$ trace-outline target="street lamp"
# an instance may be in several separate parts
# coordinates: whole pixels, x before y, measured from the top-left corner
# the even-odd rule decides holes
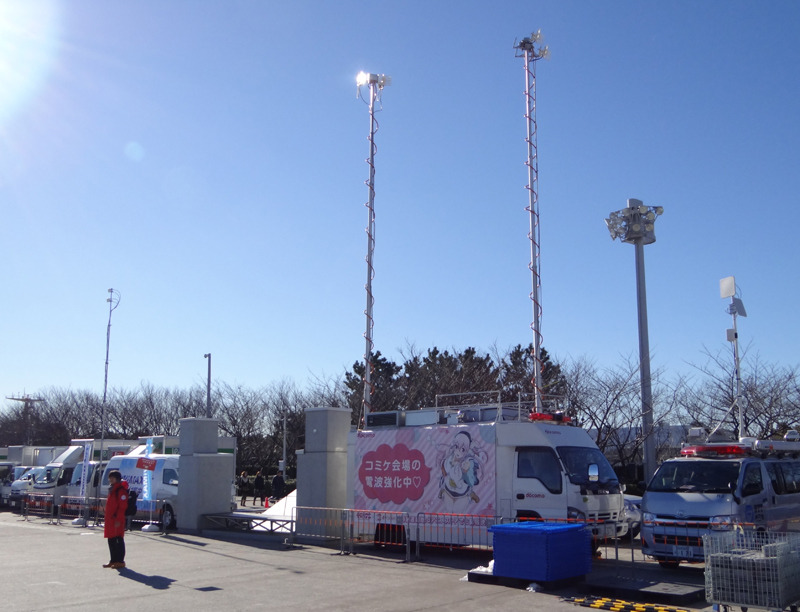
[[[206,418],[211,418],[211,352],[203,355],[208,361],[207,391],[206,416]]]
[[[655,473],[656,465],[655,442],[653,436],[652,396],[646,298],[644,252],[643,246],[655,242],[654,224],[657,217],[664,213],[662,207],[645,206],[640,199],[628,199],[626,208],[611,213],[605,221],[613,240],[618,238],[623,242],[635,245],[635,257],[638,319],[640,375],[642,410],[642,424],[644,439],[643,447],[644,455],[644,476],[646,481]]]

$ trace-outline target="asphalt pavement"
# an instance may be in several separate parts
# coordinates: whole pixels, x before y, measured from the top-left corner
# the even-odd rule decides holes
[[[249,532],[203,531],[202,535],[174,532],[165,534],[133,531],[126,534],[126,569],[116,570],[101,567],[108,562],[108,548],[100,527],[76,527],[69,524],[55,525],[37,517],[28,521],[9,511],[0,511],[0,548],[3,560],[3,608],[7,610],[73,610],[156,609],[179,611],[270,609],[274,610],[425,611],[532,610],[560,612],[581,610],[577,600],[590,595],[608,595],[600,591],[616,582],[622,589],[635,583],[637,588],[617,591],[617,597],[635,595],[639,604],[662,598],[656,591],[643,592],[639,586],[659,582],[648,578],[651,567],[638,570],[611,557],[597,560],[587,580],[553,589],[530,591],[521,586],[469,580],[469,570],[489,564],[490,556],[459,551],[426,551],[421,560],[405,564],[402,552],[364,547],[352,555],[340,555],[337,550],[305,543],[290,548],[281,536]],[[711,610],[711,606],[702,600],[679,605],[681,610]],[[679,582],[697,583],[698,573],[685,572]]]

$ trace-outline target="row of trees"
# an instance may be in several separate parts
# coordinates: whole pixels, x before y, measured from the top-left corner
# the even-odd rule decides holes
[[[51,388],[37,394],[43,400],[33,405],[9,405],[0,414],[0,446],[15,444],[66,444],[70,438],[100,438],[102,429],[106,437],[127,439],[156,434],[177,435],[180,418],[206,416],[206,389],[202,385],[186,389],[166,389],[143,384],[136,390],[111,389],[104,406],[102,397],[91,391]],[[364,363],[359,361],[341,379],[315,380],[305,390],[286,380],[255,389],[218,382],[212,386],[211,412],[224,434],[238,438],[238,469],[274,469],[282,455],[285,422],[289,474],[295,467],[295,451],[304,445],[304,409],[316,406],[350,407],[353,425],[361,421]],[[424,353],[408,348],[399,364],[376,353],[373,359],[372,411],[410,410],[451,403],[440,399],[442,394],[466,394],[487,402],[487,396],[475,392],[490,391],[503,402],[513,402],[530,392],[533,369],[530,347],[517,346],[505,352],[479,353],[474,347],[459,351],[431,349]],[[596,433],[598,445],[623,472],[640,462],[643,440],[638,362],[628,359],[605,369],[585,357],[556,364],[542,351],[544,393],[561,397],[561,405],[576,423]],[[657,369],[652,375],[654,421],[662,455],[671,453],[668,427],[678,425],[687,428],[724,422],[727,429],[737,431],[738,409],[730,410],[734,400],[732,361],[728,356],[707,354],[707,363],[694,369],[697,376],[670,378]],[[742,378],[747,433],[760,437],[780,435],[800,425],[800,380],[796,369],[762,364],[757,357],[743,359]]]

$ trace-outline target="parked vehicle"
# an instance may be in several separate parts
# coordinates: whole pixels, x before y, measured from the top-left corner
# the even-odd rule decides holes
[[[39,509],[45,509],[51,505],[58,507],[67,491],[67,487],[72,477],[75,466],[82,462],[85,445],[74,445],[69,447],[54,460],[46,465],[43,470],[34,477],[31,493],[35,496],[31,502],[32,507]]]
[[[634,495],[624,494],[625,520],[628,528],[627,532],[620,537],[633,541],[639,535],[641,524],[641,503],[642,497]]]
[[[45,466],[36,466],[25,471],[21,477],[12,483],[8,500],[8,505],[13,508],[21,508],[24,500],[28,492],[32,490],[34,479],[44,471]]]
[[[352,509],[408,513],[410,520],[408,539],[459,545],[475,544],[474,538],[486,538],[486,534],[471,528],[441,530],[436,522],[451,521],[452,515],[468,515],[481,518],[486,528],[495,522],[523,519],[543,519],[587,521],[596,540],[616,537],[624,533],[622,488],[610,464],[586,432],[558,413],[529,413],[518,406],[487,405],[377,413],[366,424],[372,428],[351,432],[348,447],[348,505]],[[375,536],[389,528],[385,525],[378,525]]]
[[[708,443],[684,446],[680,457],[664,461],[648,484],[642,500],[642,518],[641,537],[644,554],[654,557],[664,567],[675,567],[683,561],[704,562],[703,534],[728,531],[736,526],[771,531],[800,531],[800,459],[795,458],[800,452],[800,442],[746,438],[736,442]]]
[[[9,504],[12,484],[21,477],[24,472],[31,467],[45,465],[66,449],[66,447],[42,446],[10,446],[0,450],[2,454],[2,461],[0,461],[0,507]]]
[[[9,464],[8,465],[0,464],[0,506],[4,506],[9,505],[9,500],[13,483],[21,478],[24,474],[30,470],[32,466],[24,466]]]
[[[151,517],[169,528],[175,528],[177,524],[179,469],[179,455],[152,454],[148,456],[144,455],[143,448],[139,447],[131,454],[112,457],[105,466],[101,483],[101,497],[108,496],[108,473],[112,470],[120,470],[123,480],[128,482],[129,488],[137,492],[138,496],[137,506],[138,510],[132,520],[139,521],[148,521]],[[147,470],[151,475],[151,501],[145,500],[143,487]]]
[[[91,500],[90,509],[93,514],[99,505],[104,501],[98,498],[100,494],[100,481],[103,470],[99,461],[90,461],[86,468],[87,476],[86,480],[87,485],[83,487],[83,463],[78,464],[73,471],[72,476],[65,493],[62,504],[62,510],[75,514],[79,512],[87,502]],[[104,461],[102,467],[106,466]]]

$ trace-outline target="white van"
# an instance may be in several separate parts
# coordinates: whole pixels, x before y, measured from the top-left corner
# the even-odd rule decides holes
[[[32,490],[34,479],[44,471],[45,466],[36,466],[27,470],[16,480],[12,483],[8,500],[8,505],[13,508],[18,508],[22,507],[25,498],[28,492]]]
[[[728,531],[736,525],[770,531],[800,531],[800,458],[800,442],[761,440],[746,438],[738,442],[710,443],[686,446],[681,450],[681,457],[665,461],[647,485],[642,501],[641,537],[644,554],[653,557],[664,567],[675,567],[681,562],[704,562],[703,534]]]
[[[63,497],[66,493],[68,484],[71,480],[75,467],[82,461],[85,448],[83,445],[74,445],[69,447],[53,461],[44,466],[44,470],[35,476],[30,494],[42,494],[39,498],[34,497],[31,503],[34,508],[46,509],[51,503],[56,507],[60,505]],[[52,495],[52,498],[44,497]]]
[[[87,478],[87,487],[82,487],[83,469],[83,463],[77,465],[73,471],[71,479],[67,486],[66,491],[61,503],[62,514],[67,513],[67,514],[78,515],[88,500],[92,501],[90,510],[94,514],[98,506],[98,498],[100,490],[100,477],[102,473],[102,469],[99,461],[90,461],[87,469],[88,473]],[[100,504],[104,503],[100,500]]]
[[[0,506],[4,506],[9,505],[10,496],[13,483],[23,477],[26,473],[32,469],[32,466],[8,465],[5,471],[1,465],[0,468],[0,472],[2,472],[2,480],[0,480]]]
[[[138,511],[133,521],[148,521],[151,517],[168,528],[177,527],[179,455],[152,454],[148,456],[132,453],[128,455],[120,455],[110,458],[105,468],[101,483],[101,497],[108,496],[108,475],[110,471],[117,470],[121,472],[123,480],[127,481],[130,489],[138,493],[137,507]],[[144,500],[143,487],[147,467],[151,467],[151,502]]]

